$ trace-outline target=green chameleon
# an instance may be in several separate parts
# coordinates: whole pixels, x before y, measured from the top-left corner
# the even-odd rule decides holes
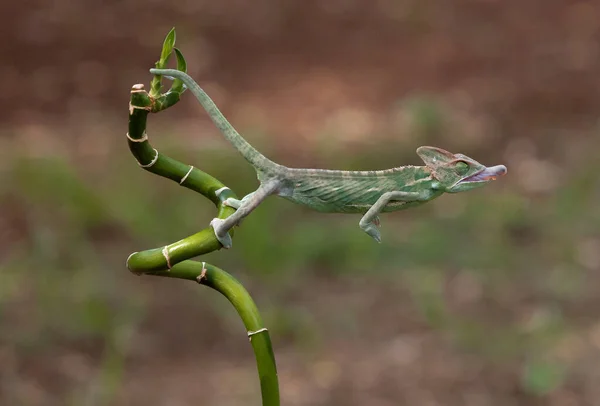
[[[487,184],[498,177],[507,173],[507,168],[503,165],[487,167],[465,155],[452,153],[436,147],[420,146],[416,151],[426,166],[403,166],[377,171],[354,171],[290,168],[274,163],[251,146],[230,124],[210,98],[188,74],[174,69],[150,69],[151,74],[180,79],[198,100],[222,133],[255,169],[260,185],[257,190],[247,195],[240,200],[228,198],[223,203],[238,210],[226,219],[213,219],[210,224],[223,247],[231,248],[232,241],[228,231],[254,210],[267,197],[274,194],[321,212],[338,213],[361,213],[360,228],[377,241],[381,242],[378,213],[405,209],[421,205],[445,193],[454,193],[470,190]],[[217,196],[223,191],[218,189]]]

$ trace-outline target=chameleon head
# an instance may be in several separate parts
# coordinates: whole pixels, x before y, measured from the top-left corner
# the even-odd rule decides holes
[[[494,180],[498,177],[507,174],[507,168],[503,165],[498,165],[490,167],[483,165],[471,158],[462,154],[453,154],[440,148],[425,146],[417,148],[417,153],[431,172],[433,178],[438,181],[433,184],[436,189],[449,193],[453,193],[465,191],[483,186]]]

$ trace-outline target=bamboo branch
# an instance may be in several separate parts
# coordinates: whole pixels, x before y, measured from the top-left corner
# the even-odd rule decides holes
[[[127,137],[130,150],[142,168],[157,175],[173,180],[182,186],[201,194],[212,201],[217,207],[218,212],[217,217],[226,218],[234,212],[233,208],[223,205],[223,201],[230,197],[236,198],[235,193],[218,180],[193,166],[184,164],[164,154],[151,146],[146,130],[147,117],[149,112],[155,112],[152,106],[157,105],[141,84],[132,86],[129,113],[129,130]],[[132,254],[127,263],[129,269],[135,273],[139,272],[165,270],[184,260],[220,249],[221,245],[211,228],[206,228],[198,233],[169,245],[163,247]],[[163,107],[155,111],[162,111]]]
[[[191,280],[212,288],[224,295],[233,305],[243,322],[255,354],[260,381],[263,406],[280,406],[279,391],[275,360],[268,331],[264,326],[257,308],[251,297],[241,284],[232,276],[220,269],[204,262],[191,261],[190,258],[223,248],[210,227],[195,234],[163,247],[132,253],[127,260],[127,266],[130,271],[139,275],[143,274]],[[129,110],[129,123],[127,136],[129,149],[141,167],[150,172],[174,181],[185,187],[202,195],[212,201],[216,206],[219,218],[225,218],[232,214],[235,210],[222,204],[228,197],[237,198],[236,194],[215,178],[193,166],[184,164],[159,152],[149,142],[146,130],[148,114],[161,111],[177,103],[185,89],[181,81],[174,81],[169,91],[161,95],[162,85],[160,76],[154,76],[149,94],[142,84],[134,85],[131,90]],[[182,54],[175,47],[175,32],[173,28],[166,37],[160,59],[155,66],[160,69],[164,68],[172,52],[175,50],[178,70],[186,71],[186,64]]]
[[[263,406],[280,406],[278,380],[275,359],[269,334],[267,329],[264,325],[258,310],[253,300],[242,284],[231,275],[219,268],[208,263],[188,260],[173,266],[169,272],[145,272],[146,274],[195,281],[216,290],[226,297],[234,307],[242,320],[246,329],[249,340],[254,350],[261,387],[262,401]]]

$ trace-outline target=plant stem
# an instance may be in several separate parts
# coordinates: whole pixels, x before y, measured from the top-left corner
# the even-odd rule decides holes
[[[127,267],[135,274],[144,274],[191,280],[212,288],[224,295],[235,308],[243,322],[255,354],[260,381],[263,406],[279,406],[280,402],[276,363],[269,334],[262,321],[256,305],[247,291],[233,276],[214,266],[201,262],[191,261],[190,258],[222,248],[211,227],[206,229],[161,248],[157,248],[131,254],[127,261]],[[148,94],[142,85],[133,85],[131,92],[129,115],[129,130],[127,136],[130,150],[141,167],[150,172],[177,182],[182,186],[201,194],[213,202],[217,208],[219,218],[226,218],[236,210],[222,204],[228,197],[237,198],[236,194],[215,178],[196,168],[182,163],[159,152],[150,145],[146,131],[148,113],[161,111],[177,103],[184,89],[173,90],[158,96]],[[152,83],[152,89],[155,93],[161,89],[160,78],[155,78]],[[164,42],[172,48],[174,44],[174,31],[172,31]],[[181,53],[177,50],[178,64],[184,63]],[[161,55],[161,61],[168,59],[168,55]]]
[[[222,204],[224,200],[230,197],[237,198],[236,194],[215,178],[204,172],[192,166],[184,164],[159,152],[150,145],[146,131],[148,113],[153,111],[152,106],[157,105],[144,89],[143,85],[134,85],[131,91],[128,140],[130,150],[142,168],[150,172],[177,182],[182,186],[201,194],[209,199],[216,205],[218,210],[217,217],[225,218],[232,214],[235,210]],[[129,269],[135,273],[147,271],[165,270],[184,260],[216,250],[221,248],[221,244],[216,238],[212,229],[207,228],[191,236],[164,247],[132,254],[127,263]],[[233,230],[229,232],[233,235]]]
[[[216,290],[225,296],[234,307],[242,320],[247,331],[255,355],[260,382],[263,406],[280,406],[278,380],[275,359],[269,334],[263,323],[257,307],[248,292],[239,281],[223,270],[215,266],[202,262],[188,260],[173,266],[169,272],[148,273],[158,276],[192,280]]]
[[[222,201],[229,197],[236,197],[236,195],[222,183],[208,174],[198,169],[180,162],[163,154],[158,154],[157,150],[153,148],[149,142],[146,127],[148,113],[160,111],[152,108],[157,104],[145,90],[143,84],[133,85],[131,92],[129,121],[128,142],[130,150],[142,168],[150,172],[177,182],[182,186],[197,192],[208,198],[223,211],[220,215],[226,217],[232,214],[235,210],[228,207],[220,207]],[[218,197],[214,191],[226,188]]]

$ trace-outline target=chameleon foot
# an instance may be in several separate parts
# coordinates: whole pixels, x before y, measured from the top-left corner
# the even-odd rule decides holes
[[[217,240],[221,243],[224,248],[228,249],[232,247],[232,241],[231,237],[227,231],[223,232],[222,227],[225,220],[217,218],[214,218],[210,223],[210,225],[213,229]]]
[[[380,219],[377,215],[372,221],[372,225],[373,223],[376,227],[380,227],[381,224]]]
[[[232,198],[228,198],[222,203],[225,205],[236,209],[236,210],[240,208],[240,206],[253,196],[255,192],[253,192],[245,196],[240,200]]]
[[[232,198],[228,198],[223,201],[223,205],[234,208],[237,210],[241,206],[242,202],[243,201],[236,199]]]
[[[364,231],[376,241],[381,244],[381,236],[380,232],[376,226],[371,223],[370,223],[365,227],[361,227]]]

